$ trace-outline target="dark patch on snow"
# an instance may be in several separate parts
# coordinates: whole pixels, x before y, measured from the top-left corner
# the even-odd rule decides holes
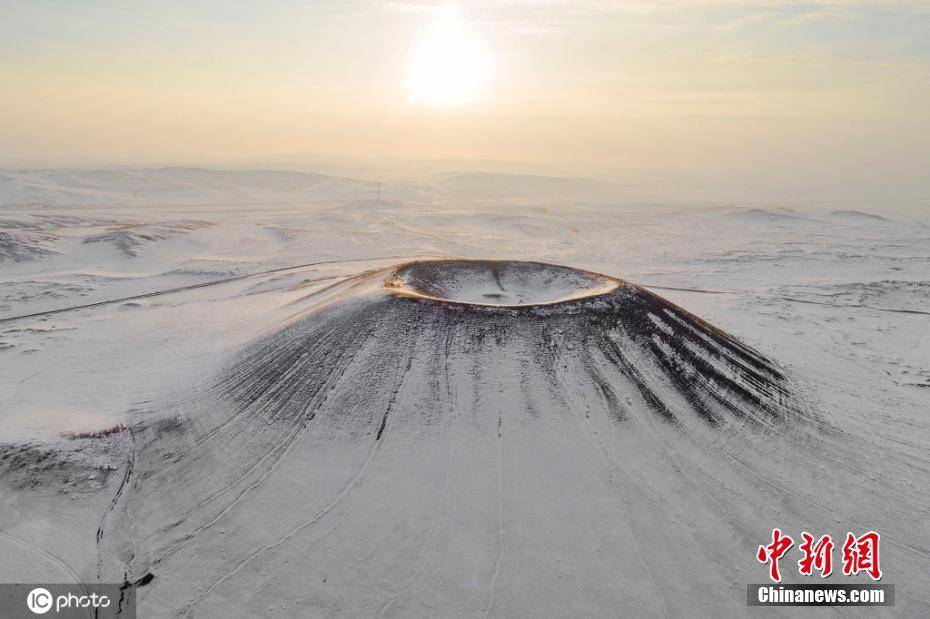
[[[50,494],[55,493],[59,494],[96,492],[106,486],[112,474],[120,468],[120,457],[121,445],[109,438],[84,441],[79,445],[67,442],[46,443],[32,442],[21,444],[0,444],[0,479],[11,488]]]
[[[57,239],[53,235],[32,231],[16,231],[0,231],[0,262],[5,261],[24,262],[44,258],[58,253],[48,246]]]
[[[195,231],[213,225],[209,222],[194,220],[183,220],[153,224],[126,224],[115,226],[106,232],[86,237],[82,242],[87,243],[99,243],[104,242],[114,244],[126,257],[137,257],[145,246],[160,241],[180,237]]]
[[[884,217],[870,213],[854,210],[841,209],[833,211],[828,215],[831,217],[851,220],[874,221],[888,222],[891,221]]]

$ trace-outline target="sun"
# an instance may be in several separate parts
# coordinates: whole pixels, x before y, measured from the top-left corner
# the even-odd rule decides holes
[[[412,56],[409,69],[408,83],[413,101],[446,105],[467,103],[478,99],[486,79],[488,62],[480,43],[467,35],[453,12],[447,10],[442,16],[436,28]]]

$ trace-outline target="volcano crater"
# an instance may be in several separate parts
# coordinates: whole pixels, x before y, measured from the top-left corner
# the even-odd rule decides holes
[[[412,262],[401,266],[386,280],[385,287],[391,294],[466,305],[501,307],[531,307],[553,305],[598,296],[615,290],[625,285],[622,280],[580,269],[538,262],[503,260],[435,260]]]

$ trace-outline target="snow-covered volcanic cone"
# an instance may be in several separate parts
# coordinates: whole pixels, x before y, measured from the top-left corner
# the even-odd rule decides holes
[[[377,615],[418,616],[656,614],[688,609],[698,615],[745,612],[745,582],[762,582],[765,571],[744,572],[771,523],[758,523],[758,514],[786,505],[760,484],[747,458],[768,448],[770,436],[801,436],[815,420],[792,394],[792,385],[776,364],[722,331],[642,288],[608,276],[541,263],[447,260],[412,263],[353,278],[298,302],[295,317],[248,346],[206,390],[180,399],[160,421],[144,420],[132,428],[136,450],[127,483],[100,530],[102,576],[133,581],[152,573],[156,578],[140,591],[143,616],[181,611],[207,616]],[[792,455],[801,465],[809,455],[796,448]]]

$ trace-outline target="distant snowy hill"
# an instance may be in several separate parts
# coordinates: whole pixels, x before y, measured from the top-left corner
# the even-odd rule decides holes
[[[397,201],[433,202],[436,198],[456,201],[489,200],[551,202],[604,202],[624,196],[622,186],[591,178],[544,176],[484,172],[438,174],[421,183],[382,183],[297,171],[275,170],[226,170],[191,167],[163,167],[154,168],[0,170],[0,207],[49,206],[247,205],[261,203],[344,203],[381,198]]]
[[[590,195],[609,192],[615,188],[611,184],[594,179],[577,177],[560,177],[496,173],[436,174],[434,185],[443,193],[453,196],[468,198],[502,199],[507,198],[531,198],[579,195]]]
[[[355,197],[361,192],[373,193],[378,188],[376,183],[294,171],[258,170],[216,170],[187,167],[168,167],[164,168],[80,170],[74,169],[0,171],[0,206],[51,205],[81,205],[223,203],[266,201],[314,201],[320,198]]]

